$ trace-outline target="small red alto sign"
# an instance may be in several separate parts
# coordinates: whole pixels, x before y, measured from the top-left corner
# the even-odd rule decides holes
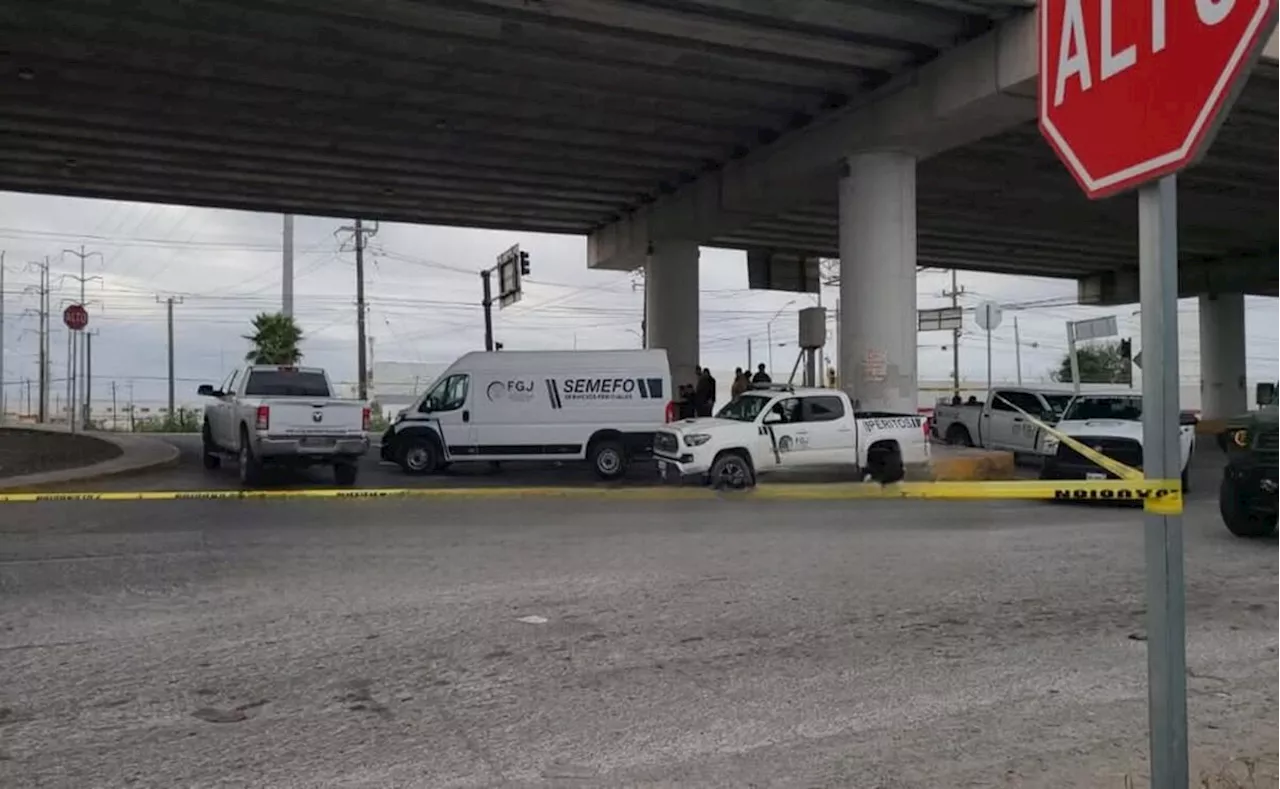
[[[70,329],[76,331],[82,330],[87,327],[89,320],[89,316],[87,311],[84,306],[77,304],[67,306],[63,313],[63,320],[65,325]]]

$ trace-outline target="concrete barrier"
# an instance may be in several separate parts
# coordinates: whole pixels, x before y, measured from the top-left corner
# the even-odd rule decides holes
[[[973,449],[959,449],[935,445],[932,449],[930,468],[930,479],[937,481],[988,481],[1011,480],[1020,478],[1016,467],[1014,452]]]
[[[1195,431],[1196,435],[1201,436],[1207,435],[1211,436],[1215,436],[1222,432],[1225,428],[1228,420],[1224,419],[1210,419],[1200,421],[1196,424]]]

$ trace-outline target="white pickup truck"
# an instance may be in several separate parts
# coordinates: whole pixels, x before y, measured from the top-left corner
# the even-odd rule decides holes
[[[866,476],[883,483],[903,480],[906,464],[928,461],[929,449],[922,416],[915,414],[856,412],[844,391],[822,388],[791,388],[782,384],[750,389],[722,408],[715,417],[687,419],[665,425],[654,435],[654,452],[662,478],[669,481],[693,481],[718,487],[743,488],[754,486],[757,477],[774,471],[836,467],[853,468],[860,479]]]
[[[1054,426],[1056,430],[1131,468],[1141,469],[1143,465],[1143,449],[1142,396],[1133,393],[1101,394],[1090,393],[1073,398],[1058,423]],[[1045,456],[1041,474],[1042,479],[1104,480],[1114,477],[1095,463],[1049,435],[1043,442]],[[1192,413],[1183,412],[1180,417],[1181,480],[1184,493],[1190,491],[1189,464],[1194,450],[1196,417]]]
[[[208,469],[219,468],[223,453],[238,456],[241,483],[251,485],[259,479],[266,464],[298,466],[332,465],[336,482],[342,486],[355,484],[359,460],[369,449],[370,408],[363,402],[334,398],[327,374],[320,368],[262,365],[249,365],[230,374],[220,386],[200,385],[198,395],[214,399],[205,408],[202,432],[204,466]]]
[[[1041,431],[1016,409],[1021,410],[1048,424],[1055,423],[1073,396],[1069,393],[1044,391],[1027,388],[998,388],[991,391],[985,403],[974,400],[965,404],[950,404],[940,403],[935,406],[932,427],[933,435],[949,444],[1030,454],[1043,454]]]

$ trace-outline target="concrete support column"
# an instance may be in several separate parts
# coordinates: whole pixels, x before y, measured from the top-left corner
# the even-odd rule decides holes
[[[671,367],[673,388],[683,384],[695,384],[695,367],[699,365],[699,248],[695,242],[669,241],[653,244],[645,266],[645,324],[647,347],[666,349]]]
[[[916,286],[916,158],[894,150],[858,153],[849,157],[839,187],[840,314],[838,322],[840,378],[842,387],[863,409],[915,413],[918,407]]]
[[[1201,388],[1201,419],[1214,420],[1229,418],[1247,410],[1250,398],[1247,392],[1244,295],[1240,294],[1220,294],[1199,296],[1199,321]]]

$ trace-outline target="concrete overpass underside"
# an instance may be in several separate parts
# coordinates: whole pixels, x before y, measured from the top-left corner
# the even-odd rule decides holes
[[[917,247],[919,265],[1081,279],[1081,300],[1092,304],[1137,302],[1137,223],[1136,194],[1096,202],[1086,200],[1031,121],[1007,131],[920,161],[917,178]],[[1187,295],[1218,291],[1277,296],[1277,261],[1276,210],[1279,203],[1277,155],[1277,83],[1274,64],[1264,64],[1250,80],[1205,159],[1179,177],[1179,212],[1182,292]],[[749,225],[736,232],[714,239],[710,245],[744,249],[767,248],[813,256],[838,257],[838,198],[834,181],[827,193],[806,206]]]
[[[0,11],[0,189],[307,214],[583,234],[855,102],[888,82],[1034,5],[1033,0],[812,0],[804,3],[762,3],[751,0],[207,0],[197,3],[120,3],[109,0],[9,0]]]

